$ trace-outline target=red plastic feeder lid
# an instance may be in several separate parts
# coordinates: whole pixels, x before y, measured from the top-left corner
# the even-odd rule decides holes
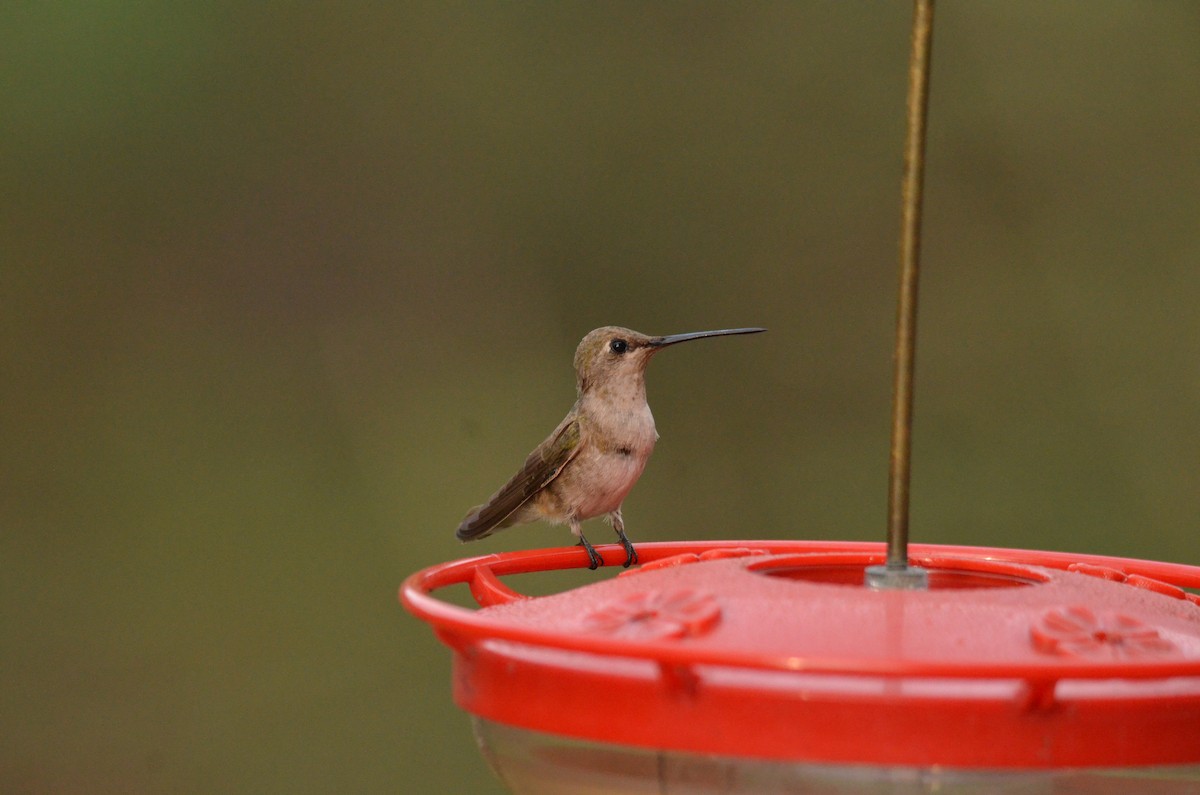
[[[929,591],[871,591],[862,585],[864,567],[884,562],[884,548],[877,544],[824,542],[641,543],[642,567],[572,590],[536,599],[517,594],[499,580],[503,575],[586,565],[579,548],[493,555],[434,566],[411,576],[401,590],[401,600],[454,650],[454,695],[460,706],[480,717],[528,730],[638,747],[799,762],[978,768],[1113,767],[1200,764],[1200,597],[1182,589],[1200,587],[1200,567],[1126,559],[1034,551],[918,545],[909,549],[912,563],[930,569]],[[467,583],[482,609],[469,611],[432,597],[431,591],[457,583]],[[600,548],[609,566],[624,559],[616,546]]]

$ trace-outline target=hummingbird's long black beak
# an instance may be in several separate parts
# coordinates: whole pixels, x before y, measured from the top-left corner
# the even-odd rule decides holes
[[[764,332],[766,328],[755,327],[717,330],[677,334],[653,338],[647,343],[648,347],[660,348],[678,343],[701,338],[730,335],[750,334]]]

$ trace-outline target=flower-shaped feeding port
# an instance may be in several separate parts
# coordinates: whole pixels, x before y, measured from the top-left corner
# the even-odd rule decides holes
[[[721,610],[715,598],[710,594],[689,589],[678,589],[669,591],[652,590],[639,592],[609,601],[584,615],[582,625],[586,631],[628,639],[676,639],[700,635],[710,631],[720,619]]]
[[[1085,606],[1079,605],[1048,610],[1031,629],[1031,639],[1036,648],[1044,652],[1068,656],[1113,659],[1133,659],[1168,656],[1179,653],[1178,647],[1160,634],[1159,630],[1135,618],[1117,613],[1105,613],[1097,614]]]

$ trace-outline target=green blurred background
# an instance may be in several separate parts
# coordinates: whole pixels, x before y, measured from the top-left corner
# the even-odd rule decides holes
[[[395,602],[398,583],[416,569],[458,556],[569,542],[565,529],[533,526],[462,548],[452,536],[461,515],[505,480],[573,401],[572,350],[586,330],[613,322],[655,334],[763,324],[770,334],[677,347],[654,362],[648,384],[663,440],[624,513],[633,539],[882,538],[909,3],[6,3],[0,12],[1,174],[0,499],[0,791],[7,793],[499,792],[449,696],[449,654]],[[1200,500],[1200,8],[1195,2],[947,2],[940,4],[935,35],[917,393],[912,535],[915,540],[1061,549],[1196,562]]]

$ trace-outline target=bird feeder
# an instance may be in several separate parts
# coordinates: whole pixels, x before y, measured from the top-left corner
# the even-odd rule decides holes
[[[886,560],[885,546],[868,542],[763,542],[639,544],[643,565],[613,578],[547,596],[529,597],[512,590],[503,577],[587,565],[583,549],[569,548],[489,555],[435,566],[410,576],[400,599],[453,650],[453,698],[473,716],[479,743],[494,770],[514,793],[1043,792],[1200,792],[1200,597],[1183,589],[1200,587],[1200,567],[1089,555],[916,544],[910,558],[928,572],[928,588],[877,590],[864,585],[864,572]],[[472,610],[437,599],[436,590],[466,584],[479,607]],[[616,546],[597,547],[609,565],[619,563],[625,552]]]

